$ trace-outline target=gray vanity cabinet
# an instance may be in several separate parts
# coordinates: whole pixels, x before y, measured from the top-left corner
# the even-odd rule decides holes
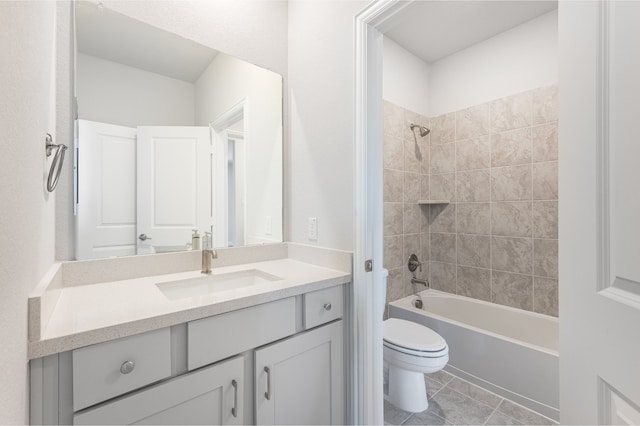
[[[255,396],[256,424],[261,425],[290,424],[306,425],[329,424],[344,424],[343,326],[343,321],[337,321],[267,346],[255,351],[255,369],[256,391]]]
[[[170,425],[184,424],[201,425],[237,425],[244,424],[244,358],[240,356],[230,360],[186,374],[94,408],[75,414],[72,422],[76,425],[125,424]]]
[[[204,424],[211,425],[262,424],[345,424],[344,312],[345,285],[338,285],[155,330],[36,359],[31,361],[31,424]]]

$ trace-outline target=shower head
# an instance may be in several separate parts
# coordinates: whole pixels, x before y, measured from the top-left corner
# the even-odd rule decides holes
[[[424,137],[430,133],[430,129],[420,125],[415,124],[411,123],[410,128],[412,131],[416,128],[418,128],[420,133],[420,137]]]

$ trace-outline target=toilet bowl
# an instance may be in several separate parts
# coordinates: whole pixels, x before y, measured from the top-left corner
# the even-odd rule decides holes
[[[383,360],[389,370],[388,385],[388,399],[394,406],[409,412],[422,412],[428,408],[428,403],[424,378],[424,373],[433,373],[442,369],[447,363],[449,358],[448,353],[449,349],[444,339],[437,333],[422,325],[412,322],[395,318],[390,318],[383,322]]]
[[[428,409],[428,403],[424,378],[424,374],[437,372],[447,364],[449,358],[448,354],[449,350],[445,340],[436,332],[420,324],[396,318],[389,318],[383,322],[383,359],[385,371],[388,367],[388,399],[394,406],[409,412],[420,412]],[[388,270],[382,269],[382,275],[380,293],[381,297],[379,309],[381,317],[385,306],[388,274]]]

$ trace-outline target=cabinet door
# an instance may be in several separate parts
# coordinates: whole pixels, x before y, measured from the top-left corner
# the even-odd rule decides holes
[[[258,425],[277,424],[296,424],[300,425],[321,424],[344,424],[343,330],[343,321],[338,321],[331,324],[295,336],[255,351],[256,381],[256,420]]]
[[[74,415],[74,424],[147,424],[170,425],[236,425],[244,424],[243,411],[243,397],[244,391],[241,387],[244,383],[244,357],[237,358],[211,366],[143,390],[115,401]]]

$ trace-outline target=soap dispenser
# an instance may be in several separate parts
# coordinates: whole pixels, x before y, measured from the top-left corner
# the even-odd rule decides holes
[[[193,229],[192,240],[192,250],[200,250],[201,246],[200,243],[201,239],[197,229]]]

